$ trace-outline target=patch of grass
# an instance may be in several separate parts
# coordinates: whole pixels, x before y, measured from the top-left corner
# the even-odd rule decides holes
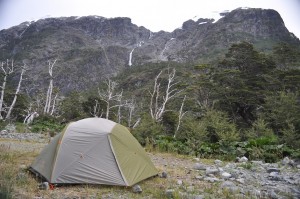
[[[242,164],[239,166],[245,169],[250,170],[253,168],[253,164],[251,162],[247,162]]]
[[[32,160],[33,153],[12,151],[9,146],[0,145],[0,198],[8,199],[13,198],[27,198],[24,196],[19,196],[20,193],[25,192],[30,193],[34,191],[37,186],[37,182],[32,178],[28,170],[19,167],[25,163],[27,167],[28,160]]]

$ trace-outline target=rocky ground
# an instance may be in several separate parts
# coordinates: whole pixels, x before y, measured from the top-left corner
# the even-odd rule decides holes
[[[220,160],[207,160],[191,157],[187,157],[170,154],[164,154],[153,152],[148,154],[160,172],[158,179],[152,179],[146,180],[146,183],[141,183],[131,189],[120,190],[113,194],[108,191],[100,196],[93,192],[89,195],[84,197],[78,192],[70,191],[73,189],[58,188],[50,193],[40,191],[34,199],[49,198],[124,198],[186,198],[190,199],[213,198],[258,198],[287,199],[291,198],[295,199],[300,198],[300,163],[286,157],[281,161],[277,163],[265,163],[261,161],[249,161],[244,157],[238,158],[236,162],[224,162]],[[10,133],[3,131],[0,134],[0,146],[5,146],[10,150],[28,152],[34,151],[38,153],[49,141],[49,137],[41,134],[23,133]],[[154,195],[145,197],[148,187],[146,186],[154,186],[150,189],[157,189],[163,193],[158,196]],[[136,195],[130,195],[134,192],[143,192]],[[149,194],[153,194],[156,190],[152,190]],[[74,188],[80,190],[80,187]]]

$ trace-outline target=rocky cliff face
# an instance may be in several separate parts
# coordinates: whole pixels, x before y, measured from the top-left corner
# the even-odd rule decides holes
[[[284,42],[299,45],[299,39],[287,30],[279,14],[275,10],[252,9],[237,9],[229,13],[223,13],[224,17],[216,22],[212,19],[198,19],[197,21],[189,20],[183,23],[182,27],[171,32],[153,32],[143,27],[139,27],[132,23],[130,18],[113,18],[109,19],[97,16],[53,18],[43,19],[33,22],[26,22],[6,30],[0,30],[0,60],[12,59],[25,62],[31,67],[29,84],[34,84],[40,86],[44,85],[48,76],[48,69],[47,60],[58,59],[54,73],[57,85],[64,92],[72,90],[80,90],[90,87],[107,75],[112,75],[127,67],[152,62],[168,61],[187,62],[205,62],[210,61],[223,54],[231,44],[241,41],[247,41],[253,43],[258,49],[269,50],[278,42]]]

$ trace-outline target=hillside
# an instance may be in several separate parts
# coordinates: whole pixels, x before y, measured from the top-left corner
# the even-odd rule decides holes
[[[189,20],[183,23],[182,27],[170,32],[152,32],[144,27],[139,27],[131,22],[129,18],[107,18],[96,16],[53,18],[43,19],[33,22],[26,22],[8,29],[0,31],[0,60],[13,59],[21,65],[23,61],[31,68],[28,74],[27,85],[34,89],[45,87],[48,76],[48,65],[46,61],[58,59],[54,72],[56,86],[64,93],[74,90],[80,91],[93,86],[107,76],[113,76],[125,69],[134,65],[142,65],[146,63],[154,63],[166,61],[173,61],[181,63],[206,63],[218,60],[232,44],[242,41],[252,42],[257,49],[269,52],[277,42],[284,42],[294,46],[300,46],[300,40],[287,30],[280,15],[275,10],[253,9],[237,9],[225,14],[223,18],[215,22],[211,19],[198,19],[197,21]]]

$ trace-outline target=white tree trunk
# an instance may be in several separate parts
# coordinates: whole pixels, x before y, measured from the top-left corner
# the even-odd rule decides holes
[[[176,129],[173,137],[176,138],[178,130],[179,130],[181,123],[182,119],[186,113],[187,112],[183,112],[183,108],[186,97],[186,95],[185,95],[181,105],[179,113],[178,120],[177,128]]]
[[[180,89],[179,91],[175,88],[173,87],[179,82],[175,82],[174,83],[176,70],[174,68],[172,72],[170,72],[168,68],[168,83],[166,88],[165,89],[165,93],[161,100],[160,99],[160,83],[157,82],[160,75],[161,75],[162,71],[159,73],[155,79],[153,91],[152,93],[150,92],[151,97],[150,102],[150,114],[153,120],[154,119],[156,121],[161,121],[163,115],[166,111],[166,105],[169,101],[170,99],[174,97],[179,93],[182,91]],[[155,103],[154,101],[155,99]]]
[[[55,111],[56,105],[56,100],[58,96],[58,94],[56,94],[53,100],[52,109],[50,115],[53,115]]]
[[[126,105],[129,110],[128,111],[128,118],[127,123],[128,127],[132,127],[131,126],[132,119],[136,104],[135,103],[134,99],[132,98],[133,99],[129,102],[126,102]]]
[[[106,119],[109,119],[110,109],[121,106],[120,103],[120,102],[122,98],[122,92],[120,93],[115,93],[115,89],[117,85],[117,83],[108,79],[105,83],[107,87],[105,91],[98,88],[98,94],[101,100],[105,102],[107,104],[106,111]],[[115,101],[119,102],[119,104],[111,106],[111,102]]]
[[[9,64],[9,60],[5,61],[7,62],[1,62],[1,69],[4,75],[3,82],[2,86],[1,87],[0,107],[0,120],[4,119],[3,118],[2,113],[3,109],[4,97],[6,86],[7,81],[7,77],[12,73],[14,72],[14,64],[12,60],[11,65]]]
[[[53,88],[53,68],[57,60],[56,58],[54,61],[54,62],[49,61],[49,70],[50,80],[47,92],[45,105],[44,108],[44,114],[49,114],[50,112],[52,98]]]
[[[10,106],[5,119],[8,120],[6,119],[10,119],[10,116],[13,109],[15,105],[17,98],[18,95],[20,91],[21,85],[23,79],[23,75],[26,70],[24,69],[26,68],[22,68],[22,69],[18,85],[15,93],[14,98],[12,102],[11,106]]]

